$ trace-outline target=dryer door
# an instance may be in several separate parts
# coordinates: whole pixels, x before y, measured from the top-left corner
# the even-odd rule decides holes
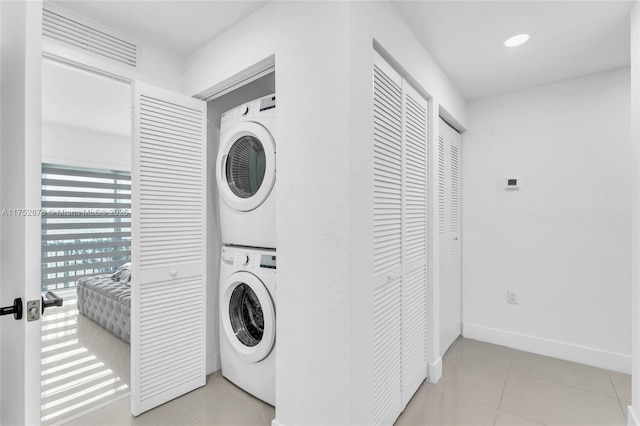
[[[232,208],[241,211],[250,211],[261,205],[269,195],[275,182],[275,143],[271,134],[265,127],[253,122],[242,122],[230,129],[222,135],[217,162],[217,181],[221,196],[226,203]]]
[[[248,272],[242,271],[233,274],[222,284],[224,289],[221,299],[221,320],[225,336],[234,348],[240,358],[247,362],[258,362],[265,358],[272,350],[275,339],[275,308],[271,297],[267,289],[260,279]]]

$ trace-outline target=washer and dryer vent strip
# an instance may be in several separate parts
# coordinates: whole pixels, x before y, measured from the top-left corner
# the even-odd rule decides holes
[[[275,103],[276,96],[269,96],[271,97],[266,97],[262,99],[261,100],[260,107],[260,111],[262,111],[270,109],[275,108],[276,104]]]

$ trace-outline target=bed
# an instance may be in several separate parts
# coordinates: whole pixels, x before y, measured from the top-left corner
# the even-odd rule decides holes
[[[77,283],[77,307],[78,311],[124,341],[130,344],[131,322],[131,298],[130,265],[126,264],[120,267],[116,273],[93,276],[79,279]]]

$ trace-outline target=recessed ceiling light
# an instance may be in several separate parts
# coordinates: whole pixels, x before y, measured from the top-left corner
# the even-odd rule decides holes
[[[518,46],[523,44],[529,40],[529,35],[527,34],[519,34],[511,37],[507,39],[503,44],[507,47],[513,47]]]

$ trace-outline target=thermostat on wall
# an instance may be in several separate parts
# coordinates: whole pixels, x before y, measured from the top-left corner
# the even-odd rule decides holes
[[[520,188],[520,178],[518,177],[509,177],[505,178],[505,189],[508,190],[515,190]]]

